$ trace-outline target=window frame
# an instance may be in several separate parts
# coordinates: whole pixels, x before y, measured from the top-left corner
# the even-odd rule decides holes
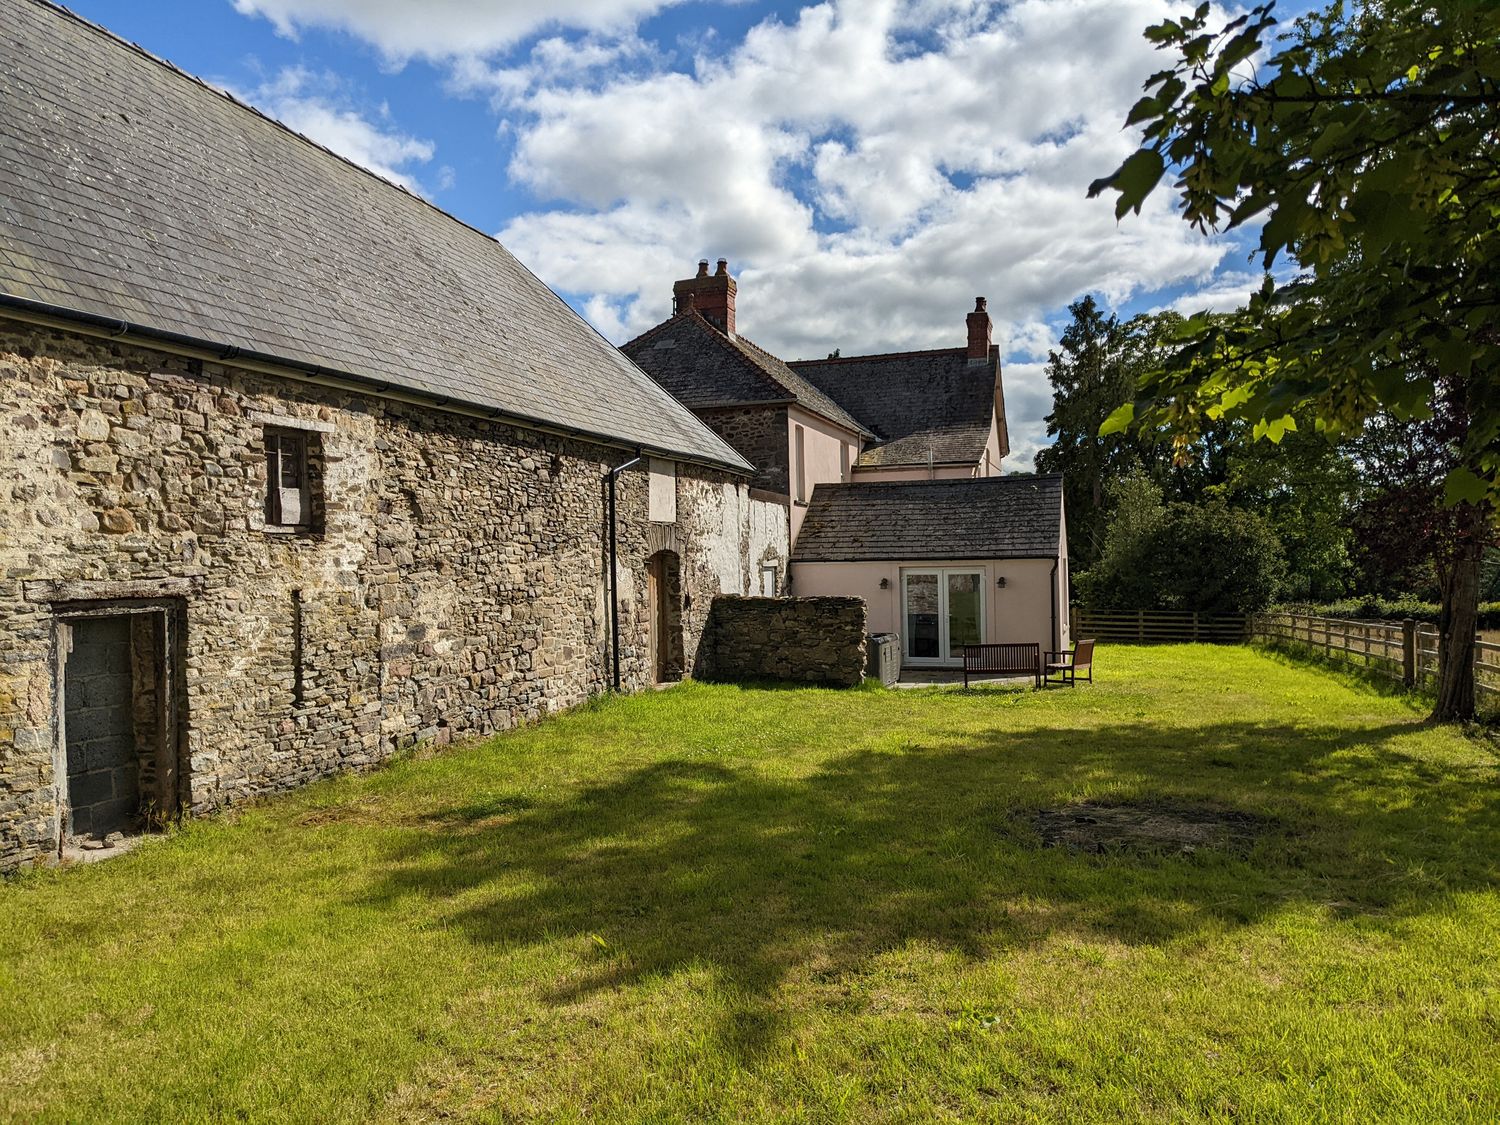
[[[307,532],[313,530],[312,491],[309,464],[313,434],[301,429],[287,427],[265,426],[262,436],[265,453],[266,477],[264,503],[265,525],[268,530],[284,532]],[[293,520],[287,520],[287,496],[290,492],[296,495],[297,511]],[[289,456],[293,467],[292,484],[286,484]]]

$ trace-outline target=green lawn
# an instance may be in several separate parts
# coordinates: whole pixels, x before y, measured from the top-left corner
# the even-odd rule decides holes
[[[1045,692],[750,690],[698,685],[617,701],[471,747],[314,787],[227,818],[199,822],[111,863],[28,875],[0,888],[0,1117],[30,1121],[345,1120],[641,1121],[1326,1120],[1490,1121],[1500,1117],[1500,807],[1492,743],[1424,725],[1420,706],[1249,649],[1101,648],[1095,686]],[[1093,856],[1040,846],[1031,812],[1084,799],[1206,803],[1271,819],[1273,826],[1249,851]]]

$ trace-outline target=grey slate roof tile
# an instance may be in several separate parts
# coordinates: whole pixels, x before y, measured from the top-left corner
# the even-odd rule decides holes
[[[981,459],[998,410],[1002,456],[1009,451],[1002,403],[995,399],[1000,376],[998,348],[985,363],[969,363],[964,349],[939,350],[792,362],[789,366],[867,424],[879,437],[878,443],[866,449],[855,463],[858,468],[927,464],[930,451],[934,463],[973,463]]]
[[[43,0],[2,0],[0,12],[0,294],[114,318],[383,383],[509,416],[696,460],[748,469],[742,458],[593,330],[495,240],[314,144],[193,78]]]
[[[1015,558],[1049,558],[1058,555],[1062,539],[1063,504],[1062,475],[1050,475],[816,485],[791,556],[797,562],[968,560]]]
[[[868,435],[872,432],[857,418],[778,358],[742,336],[727,336],[696,311],[675,315],[622,346],[622,350],[676,398],[691,408],[704,409],[750,403],[792,402],[857,434]]]

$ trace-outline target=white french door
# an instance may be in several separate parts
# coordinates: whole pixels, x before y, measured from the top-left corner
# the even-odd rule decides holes
[[[982,643],[984,636],[984,571],[972,568],[903,569],[901,576],[902,593],[903,650],[905,662],[915,666],[961,666],[963,645]]]

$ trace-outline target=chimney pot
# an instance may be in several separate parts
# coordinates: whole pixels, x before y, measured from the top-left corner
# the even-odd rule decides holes
[[[708,273],[709,261],[706,259],[701,259],[698,264],[697,277],[708,277]]]
[[[727,265],[727,259],[721,258],[717,260],[716,276],[728,276]]]

